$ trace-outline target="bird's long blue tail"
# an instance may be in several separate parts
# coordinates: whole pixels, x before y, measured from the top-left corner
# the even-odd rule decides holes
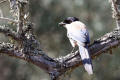
[[[93,70],[92,63],[89,53],[88,49],[86,48],[88,47],[80,46],[79,47],[79,51],[82,61],[83,64],[85,69],[88,73],[88,74],[92,75],[90,74],[93,74]]]

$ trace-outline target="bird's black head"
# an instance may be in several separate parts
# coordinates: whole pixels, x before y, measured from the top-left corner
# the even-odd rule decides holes
[[[67,18],[62,22],[58,24],[62,25],[69,24],[76,21],[79,21],[79,19],[75,17],[69,17]]]

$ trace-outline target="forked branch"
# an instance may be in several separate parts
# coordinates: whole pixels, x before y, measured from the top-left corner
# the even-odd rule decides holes
[[[6,54],[10,56],[19,58],[32,63],[40,68],[41,68],[49,74],[50,74],[52,80],[58,80],[60,76],[70,69],[74,69],[80,65],[82,65],[81,59],[79,55],[79,53],[77,50],[75,53],[71,53],[65,56],[57,58],[52,58],[48,56],[47,55],[43,50],[41,50],[39,41],[38,41],[33,33],[32,27],[34,26],[30,24],[28,25],[24,24],[27,23],[24,19],[25,11],[24,13],[23,7],[28,3],[23,0],[8,0],[11,1],[15,1],[15,4],[12,5],[15,6],[17,5],[17,13],[18,11],[19,15],[17,15],[19,23],[18,24],[18,28],[17,32],[15,32],[12,30],[8,28],[0,26],[0,33],[2,33],[6,35],[11,37],[16,40],[19,39],[21,40],[19,42],[16,46],[16,44],[6,43],[0,43],[0,53],[2,54]],[[108,52],[111,53],[112,49],[113,49],[119,46],[120,42],[120,29],[118,28],[109,33],[107,33],[103,36],[100,38],[96,40],[89,46],[90,54],[93,60],[96,56],[97,58],[100,54]],[[120,24],[120,16],[118,11],[120,11],[118,7],[118,2],[120,2],[119,0],[113,1],[115,0],[112,0],[113,9],[115,12],[112,14],[116,15],[115,17],[117,24],[118,27],[120,27],[119,22]],[[21,2],[22,1],[24,2]],[[18,35],[20,36],[17,36]],[[18,45],[19,44],[19,47]]]

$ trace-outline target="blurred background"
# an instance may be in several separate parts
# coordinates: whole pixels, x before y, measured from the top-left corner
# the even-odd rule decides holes
[[[30,0],[30,7],[31,21],[35,24],[34,29],[36,36],[40,42],[43,49],[50,57],[55,57],[64,56],[68,54],[71,51],[72,47],[69,42],[69,41],[66,36],[66,30],[62,27],[61,27],[57,24],[62,21],[65,18],[69,16],[73,16],[77,17],[83,22],[86,24],[89,30],[91,41],[91,43],[96,39],[108,32],[112,31],[115,27],[115,23],[114,18],[113,20],[111,16],[112,14],[111,5],[108,1],[108,0],[62,0]],[[108,54],[108,53],[100,55],[100,56],[93,60],[94,74],[93,76],[89,76],[82,66],[79,67],[75,69],[72,73],[71,78],[70,80],[120,80],[120,54],[119,55],[120,50],[118,49],[114,49],[113,51],[113,55]],[[38,67],[24,61],[4,55],[0,55],[0,80],[50,80],[49,75],[46,74],[43,70],[38,68]],[[6,2],[0,3],[0,16],[11,18],[12,18],[10,12],[9,4],[6,0]],[[0,41],[3,42],[9,42],[9,39],[4,36],[4,35],[0,33]],[[6,24],[6,21],[1,21],[0,19],[0,25],[5,25],[3,24],[9,25],[8,23]],[[9,26],[14,29],[16,27],[14,26]]]

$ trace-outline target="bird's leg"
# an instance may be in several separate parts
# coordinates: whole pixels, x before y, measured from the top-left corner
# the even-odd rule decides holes
[[[74,53],[77,45],[77,43],[78,42],[74,41],[74,45],[72,50],[71,53]]]
[[[78,48],[78,46],[76,44],[72,49],[71,53],[74,53]]]
[[[71,53],[74,53],[75,47],[73,47]]]

